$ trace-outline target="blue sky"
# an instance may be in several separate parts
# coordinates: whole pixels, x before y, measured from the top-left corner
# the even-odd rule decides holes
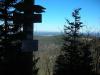
[[[72,13],[74,9],[79,8],[79,7],[83,9],[80,11],[81,19],[81,20],[84,24],[85,25],[84,28],[82,28],[83,33],[85,31],[100,31],[100,7],[99,9],[100,5],[100,0],[36,0],[35,3],[37,5],[41,5],[45,7],[46,8],[46,12],[44,14],[43,12],[42,19],[42,23],[35,23],[34,28],[35,31],[46,31],[57,32],[55,31],[60,32],[62,32],[65,24],[68,24],[66,23],[65,22],[65,18],[70,20],[71,22],[73,19],[71,15],[71,13]]]

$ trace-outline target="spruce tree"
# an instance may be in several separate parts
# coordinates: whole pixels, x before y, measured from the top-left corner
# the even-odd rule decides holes
[[[0,64],[0,74],[2,75],[6,75],[6,74],[10,75],[14,75],[15,73],[15,68],[16,70],[15,65],[17,51],[21,49],[21,42],[19,36],[20,38],[19,34],[21,30],[21,28],[18,24],[14,24],[14,18],[13,14],[15,10],[13,9],[15,9],[14,6],[16,4],[16,0],[0,0],[0,20],[1,20],[3,24],[1,24],[0,29],[0,61],[1,59]]]
[[[62,48],[61,49],[62,52],[61,53],[57,58],[56,62],[54,63],[56,63],[54,68],[54,72],[53,75],[76,75],[74,74],[79,75],[90,75],[91,71],[92,73],[92,68],[91,61],[92,63],[90,48],[90,44],[88,43],[88,44],[83,41],[82,40],[80,32],[81,27],[83,27],[82,22],[80,22],[80,18],[79,11],[82,9],[80,8],[77,9],[76,8],[72,14],[72,18],[73,17],[75,21],[73,22],[68,21],[70,20],[66,20],[69,25],[70,26],[66,26],[65,24],[64,28],[65,26],[64,31],[64,36],[63,40],[64,39]],[[88,42],[90,41],[86,41]]]
[[[28,24],[35,22],[33,20],[33,12],[34,14],[33,9],[34,11],[33,6],[34,6],[33,4],[33,0],[0,0],[0,19],[3,23],[4,24],[0,25],[0,75],[33,75],[31,74],[37,75],[38,69],[36,66],[36,64],[38,60],[39,59],[34,57],[36,56],[32,53],[34,52],[23,52],[22,49],[22,40],[26,38],[26,32],[24,33],[25,29],[24,31],[22,30],[25,25],[27,25],[28,28]],[[27,3],[27,2],[31,3],[31,6],[28,4]],[[28,13],[31,13],[31,16],[29,16],[30,14]]]

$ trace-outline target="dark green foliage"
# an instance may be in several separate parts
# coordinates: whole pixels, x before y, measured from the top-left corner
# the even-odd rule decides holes
[[[80,19],[79,12],[81,8],[74,10],[74,13],[73,11],[72,15],[75,20],[75,22],[69,22],[69,20],[65,20],[68,22],[69,26],[66,26],[65,24],[64,34],[65,32],[64,36],[63,40],[64,39],[63,45],[61,51],[62,49],[62,52],[58,57],[56,61],[56,63],[54,69],[54,75],[91,75],[92,73],[92,69],[93,69],[91,53],[90,49],[91,45],[88,40],[83,41],[81,36],[79,32],[79,31],[82,26],[82,24],[81,26],[82,22],[80,22]]]
[[[38,69],[36,66],[36,62],[39,60],[34,58],[34,61],[33,58],[33,52],[22,52],[22,48],[21,50],[22,44],[22,40],[26,37],[26,33],[23,33],[23,29],[22,31],[21,29],[25,23],[29,24],[31,23],[26,21],[29,19],[24,19],[31,14],[30,13],[34,14],[33,13],[31,8],[31,11],[28,11],[27,7],[30,8],[30,5],[27,5],[25,1],[32,3],[32,0],[20,0],[22,1],[18,0],[0,0],[0,19],[3,23],[4,24],[0,25],[0,75],[30,75],[34,74],[32,75],[37,75]],[[25,8],[20,7],[20,5],[24,7]],[[13,10],[10,9],[14,8],[13,9]],[[29,18],[32,19],[32,17]],[[26,12],[28,13],[25,13]]]
[[[0,75],[14,75],[16,69],[15,64],[16,57],[17,51],[21,50],[21,42],[20,38],[19,38],[15,36],[20,36],[16,34],[20,33],[20,26],[16,24],[13,23],[13,15],[12,15],[14,11],[15,10],[10,10],[10,8],[14,8],[13,6],[15,2],[15,0],[0,0],[0,20],[4,23],[0,25]]]
[[[93,72],[93,58],[92,58],[90,49],[91,45],[90,43],[86,43],[83,47],[82,49],[83,53],[82,60],[81,65],[82,63],[81,68],[82,73],[84,73],[88,75],[92,74]],[[88,42],[88,41],[87,40],[87,42]]]
[[[32,62],[33,70],[33,75],[37,75],[39,68],[36,67],[36,65],[39,59],[39,57],[37,58],[36,59],[34,55],[33,57],[33,64]]]

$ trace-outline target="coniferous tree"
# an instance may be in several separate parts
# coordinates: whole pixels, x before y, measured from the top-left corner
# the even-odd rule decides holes
[[[33,52],[28,52],[30,53],[26,52],[27,53],[21,51],[23,50],[21,49],[22,45],[22,41],[26,36],[26,34],[20,29],[23,28],[27,23],[27,26],[29,22],[29,24],[33,22],[34,22],[33,19],[33,5],[31,5],[31,6],[26,3],[28,2],[32,4],[33,4],[32,0],[0,0],[0,19],[3,23],[0,27],[0,75],[7,75],[5,74],[12,75],[32,75],[32,70],[34,75],[37,75],[38,69],[36,66],[36,64],[38,60],[39,59],[34,57]],[[27,67],[29,66],[31,67],[28,71]],[[32,15],[28,14],[31,13]],[[28,66],[26,65],[28,64]],[[32,68],[33,66],[33,70]],[[25,61],[26,60],[28,61]]]
[[[1,59],[0,64],[0,73],[1,75],[5,75],[8,74],[13,75],[15,70],[15,66],[16,54],[17,50],[20,50],[21,46],[21,42],[19,38],[20,37],[17,37],[21,30],[20,26],[18,24],[14,24],[14,18],[13,14],[15,10],[13,9],[15,9],[14,6],[16,4],[16,0],[0,0],[0,20],[1,20],[3,24],[1,24],[0,29],[0,61]]]
[[[63,45],[61,50],[62,52],[57,58],[56,63],[54,68],[54,72],[53,75],[75,75],[73,74],[80,75],[90,75],[92,71],[92,64],[91,66],[92,61],[90,49],[90,44],[88,43],[88,44],[83,41],[82,40],[80,33],[80,31],[79,33],[81,27],[83,27],[82,24],[82,22],[80,22],[80,17],[79,12],[81,8],[74,10],[74,13],[73,11],[72,15],[75,20],[74,22],[70,22],[69,20],[65,20],[68,22],[69,26],[65,26],[67,25],[63,26],[65,27],[64,31],[65,35],[64,33],[64,38],[63,38],[64,40]],[[90,41],[85,41],[88,42],[89,42]]]

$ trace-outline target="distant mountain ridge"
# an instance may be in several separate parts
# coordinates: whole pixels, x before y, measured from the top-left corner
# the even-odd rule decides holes
[[[34,32],[34,35],[37,36],[53,36],[62,35],[64,33],[62,32]],[[93,36],[100,37],[100,32],[92,32],[86,33],[86,32],[81,34],[86,35]]]
[[[59,32],[34,32],[34,35],[37,36],[52,36],[61,35],[63,33]]]

